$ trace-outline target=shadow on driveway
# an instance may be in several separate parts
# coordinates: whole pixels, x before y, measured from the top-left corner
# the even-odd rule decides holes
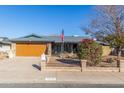
[[[40,70],[41,70],[41,66],[37,65],[38,64],[33,64],[32,66],[37,69]]]

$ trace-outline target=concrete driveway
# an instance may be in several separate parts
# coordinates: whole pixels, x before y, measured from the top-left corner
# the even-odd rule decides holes
[[[19,58],[9,59],[1,60],[0,63],[0,83],[7,83],[16,82],[14,83],[23,82],[36,82],[41,79],[40,63],[40,61],[41,63],[40,58],[30,57],[17,57]]]

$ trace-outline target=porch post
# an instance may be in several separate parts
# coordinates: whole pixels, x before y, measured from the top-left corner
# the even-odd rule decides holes
[[[73,44],[71,44],[71,53],[73,53]]]
[[[64,51],[64,42],[62,42],[61,45],[61,53],[65,52]]]
[[[51,48],[51,43],[46,44],[48,45],[48,55],[51,56],[52,46]]]

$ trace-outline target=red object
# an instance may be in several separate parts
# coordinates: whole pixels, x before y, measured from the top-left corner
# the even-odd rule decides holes
[[[62,30],[62,32],[60,36],[60,37],[63,43],[64,41],[64,30]]]
[[[79,42],[84,43],[89,43],[95,41],[92,39],[83,39]]]

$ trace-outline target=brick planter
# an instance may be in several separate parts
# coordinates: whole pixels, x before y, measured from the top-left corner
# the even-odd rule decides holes
[[[124,60],[120,60],[120,64],[119,69],[120,67],[120,72],[124,72]]]
[[[88,67],[82,71],[96,72],[119,72],[119,68],[115,67]]]
[[[46,62],[42,61],[41,64],[41,71],[45,71],[46,66]]]
[[[81,72],[83,72],[86,68],[86,64],[87,60],[82,60],[80,61],[81,63]]]

